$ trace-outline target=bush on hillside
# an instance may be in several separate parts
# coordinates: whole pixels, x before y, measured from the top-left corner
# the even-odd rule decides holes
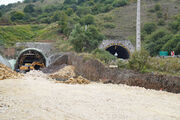
[[[35,11],[34,7],[36,6],[33,6],[35,5],[29,4],[25,6],[24,11],[26,13],[31,13]]]
[[[89,14],[87,15],[82,18],[81,19],[80,21],[81,25],[90,25],[95,24],[95,20],[94,16],[93,16]]]
[[[164,44],[171,39],[172,35],[170,35],[166,29],[160,29],[156,31],[146,37],[145,39],[146,47],[145,45],[146,50],[148,50],[151,56],[159,55],[158,54],[159,52],[162,48]]]
[[[128,0],[115,0],[113,3],[114,8],[115,7],[119,7],[124,6],[128,4]]]
[[[176,54],[180,54],[180,50],[179,52],[180,48],[178,47],[180,47],[179,43],[180,45],[180,35],[178,34],[176,35],[174,35],[172,39],[171,39],[164,45],[162,49],[168,51],[169,51],[169,52],[174,50]]]
[[[157,4],[154,6],[154,10],[157,11],[161,10],[161,5],[159,4]]]
[[[113,61],[117,59],[118,58],[112,55],[112,54],[107,51],[99,49],[94,49],[96,50],[92,51],[93,56],[98,59],[104,63],[108,64]]]
[[[23,20],[25,16],[23,12],[15,11],[10,13],[11,15],[11,19],[12,21]]]
[[[112,23],[105,23],[104,26],[106,28],[112,29],[116,27],[116,25]]]
[[[129,60],[129,68],[135,70],[143,72],[145,68],[146,64],[147,66],[149,54],[147,51],[144,50],[140,50],[142,51],[138,51],[134,52]]]
[[[176,32],[180,31],[180,14],[179,14],[172,19],[174,20],[170,22],[169,25],[170,30],[174,33],[178,33]]]
[[[145,23],[143,29],[143,30],[146,34],[150,34],[156,30],[157,26],[155,23]]]

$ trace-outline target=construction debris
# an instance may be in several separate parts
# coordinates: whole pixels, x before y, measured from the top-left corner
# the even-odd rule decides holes
[[[22,75],[14,71],[8,67],[0,63],[0,80],[9,79],[16,79],[22,76]]]
[[[60,83],[73,84],[89,84],[90,82],[90,81],[86,79],[81,76],[80,76],[76,78],[75,69],[75,67],[73,66],[65,66],[65,67],[61,69],[57,72],[53,74],[50,74],[49,77],[53,79],[57,80],[56,83]]]
[[[77,77],[79,78],[71,78],[65,81],[56,81],[56,83],[60,83],[73,84],[88,84],[91,82],[85,78],[84,78],[81,76]]]
[[[68,79],[76,76],[75,71],[75,67],[73,66],[65,66],[65,67],[61,69],[57,72],[49,75],[50,78],[55,79],[59,79],[57,80],[61,79],[64,80],[68,80]]]

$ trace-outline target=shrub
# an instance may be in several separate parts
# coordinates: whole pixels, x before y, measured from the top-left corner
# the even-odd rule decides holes
[[[94,16],[93,16],[89,14],[90,15],[87,15],[82,18],[81,19],[80,21],[81,25],[90,25],[95,24],[95,21]]]
[[[180,35],[178,34],[176,35],[174,35],[172,39],[171,39],[164,45],[162,49],[170,52],[170,51],[174,50],[176,54],[177,53],[180,53],[179,48],[180,50],[179,46],[180,47],[179,43],[180,45]]]
[[[128,61],[119,59],[117,63],[118,67],[119,68],[123,68],[128,69],[129,63],[128,65]]]
[[[35,5],[30,4],[28,5],[26,5],[24,9],[24,12],[27,13],[31,13],[35,11],[34,6]]]
[[[162,19],[161,18],[158,22],[158,25],[163,26],[165,25],[165,21]]]
[[[98,49],[95,49],[92,53],[95,58],[98,59],[104,63],[108,64],[112,61],[116,60],[117,58],[111,54],[107,51]]]
[[[157,27],[155,23],[148,23],[144,24],[143,30],[146,34],[150,34],[155,31]]]
[[[124,6],[128,4],[128,0],[115,0],[113,3],[114,8],[115,7],[119,7]]]
[[[105,28],[109,28],[112,29],[116,27],[116,25],[112,23],[105,23],[104,26]]]
[[[164,72],[170,74],[180,75],[180,63],[179,58],[163,58],[165,59],[159,58],[150,58],[148,63],[147,66],[149,70],[153,71]]]
[[[159,4],[157,4],[154,6],[154,10],[157,11],[161,10],[161,5]]]
[[[108,22],[112,22],[112,18],[113,20],[112,16],[105,16],[103,19]]]
[[[166,42],[170,40],[172,36],[170,35],[166,29],[160,29],[154,32],[150,35],[148,35],[145,39],[146,46],[145,47],[149,52],[151,56],[153,56],[157,55],[162,48],[165,43],[166,45]]]
[[[149,53],[147,51],[143,50],[142,51],[138,51],[134,52],[129,60],[129,68],[135,70],[143,72],[148,61]]]
[[[20,20],[24,19],[25,16],[23,12],[15,11],[13,12],[11,12],[11,20],[14,21]]]
[[[163,15],[162,11],[158,11],[156,14],[158,18],[162,18],[163,16]]]

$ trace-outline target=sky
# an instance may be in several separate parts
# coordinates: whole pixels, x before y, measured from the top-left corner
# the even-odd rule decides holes
[[[24,0],[0,0],[0,5],[4,4],[5,5],[9,4],[10,3],[15,3],[19,1],[23,2],[22,1]]]

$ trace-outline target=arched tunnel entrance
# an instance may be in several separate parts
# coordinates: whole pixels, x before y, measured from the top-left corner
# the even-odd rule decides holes
[[[113,45],[111,46],[106,48],[106,51],[108,51],[113,55],[118,57],[116,58],[129,59],[130,55],[127,49],[119,45]]]
[[[19,55],[16,63],[15,68],[16,71],[21,71],[19,72],[23,71],[27,72],[31,70],[39,70],[45,67],[46,65],[46,58],[45,56],[40,50],[32,48],[28,48],[30,49],[26,49],[22,51]]]

